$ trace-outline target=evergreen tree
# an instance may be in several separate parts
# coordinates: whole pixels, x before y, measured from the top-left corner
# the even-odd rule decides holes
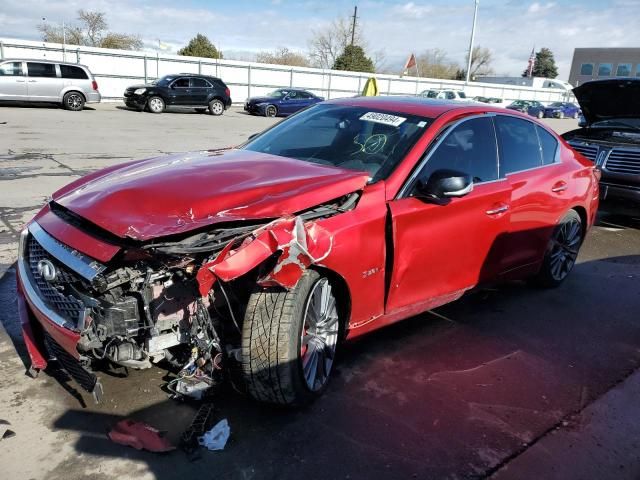
[[[553,54],[550,49],[542,47],[541,50],[536,53],[535,58],[535,63],[532,72],[532,76],[536,77],[555,78],[559,75]],[[525,77],[529,76],[529,70],[527,67],[521,76]]]
[[[355,45],[347,45],[342,54],[337,57],[332,69],[339,70],[366,72],[374,73],[375,69],[374,64],[371,58],[367,57],[362,47]]]
[[[198,33],[193,39],[191,39],[188,45],[178,51],[178,55],[222,59],[222,54],[210,41],[206,36]]]

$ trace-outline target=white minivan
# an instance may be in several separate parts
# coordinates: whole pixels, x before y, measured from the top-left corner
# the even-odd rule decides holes
[[[78,111],[83,109],[85,103],[97,103],[101,101],[101,95],[94,77],[86,66],[70,63],[30,59],[5,59],[0,62],[0,101],[40,102],[57,103],[67,110]]]

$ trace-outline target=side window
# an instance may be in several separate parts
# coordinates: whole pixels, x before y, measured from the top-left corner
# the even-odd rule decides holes
[[[418,176],[419,180],[426,182],[434,171],[444,169],[450,169],[470,174],[476,183],[496,180],[498,176],[498,162],[494,128],[490,117],[481,117],[468,120],[458,125],[448,132],[442,141],[430,155],[425,166]]]
[[[447,99],[452,100],[456,99],[456,94],[455,96],[454,92],[449,91],[447,92],[446,93],[446,97]]]
[[[47,77],[54,78],[57,76],[55,66],[54,64],[36,63],[28,62],[27,67],[28,75],[31,77]]]
[[[303,99],[307,99],[311,98],[311,95],[308,93],[303,91],[299,91],[298,94],[298,98]]]
[[[533,123],[523,119],[513,117],[497,115],[496,120],[496,124],[500,147],[500,155],[501,175],[504,175],[541,166],[541,162],[540,147],[536,131],[536,127]]]
[[[536,126],[542,154],[543,165],[549,165],[555,163],[557,159],[557,154],[559,146],[558,142],[554,136],[546,130],[540,126]]]
[[[191,84],[190,82],[191,87],[196,88],[209,88],[213,87],[209,84],[209,82],[204,79],[200,78],[191,78]]]
[[[172,88],[189,88],[190,85],[189,78],[179,78],[172,84]]]
[[[81,79],[89,79],[84,69],[74,66],[64,65],[60,65],[60,69],[62,78]]]
[[[0,65],[0,76],[23,76],[22,67],[22,62],[8,62]]]
[[[289,98],[294,99],[298,98],[298,92],[297,92],[294,90],[293,90],[289,92]]]

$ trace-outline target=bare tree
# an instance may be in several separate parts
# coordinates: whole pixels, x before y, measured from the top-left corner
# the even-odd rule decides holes
[[[309,59],[301,53],[291,51],[285,47],[280,47],[272,52],[261,52],[256,55],[256,62],[283,65],[294,66],[309,67],[310,65]]]
[[[473,48],[471,60],[471,67],[470,71],[472,76],[477,75],[486,75],[494,73],[491,65],[493,61],[493,55],[490,49],[481,46],[477,46]]]
[[[312,31],[312,36],[309,45],[310,57],[314,66],[321,68],[331,68],[337,59],[351,42],[352,28],[352,24],[349,17],[341,17],[334,20],[324,28]],[[356,29],[353,43],[364,47],[360,29]]]
[[[84,27],[86,42],[87,46],[99,47],[108,27],[105,17],[105,13],[96,11],[86,11],[81,8],[78,12],[78,19]]]
[[[445,79],[452,79],[456,78],[456,74],[460,68],[458,64],[448,59],[446,51],[438,48],[432,48],[434,49],[429,49],[418,55],[417,62],[420,76],[423,77]]]
[[[106,16],[103,12],[93,11],[86,11],[81,9],[78,12],[79,25],[69,25],[63,30],[61,25],[42,24],[38,26],[38,30],[40,31],[45,42],[61,43],[65,42],[71,45],[80,45],[107,48],[120,49],[138,49],[142,48],[142,42],[139,36],[112,32],[108,31],[108,25],[106,21]]]

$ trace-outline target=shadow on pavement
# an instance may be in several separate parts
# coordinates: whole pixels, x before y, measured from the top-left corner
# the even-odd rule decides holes
[[[214,396],[218,419],[228,418],[233,435],[224,452],[202,452],[202,459],[191,464],[181,451],[158,455],[113,444],[104,436],[109,428],[124,417],[145,421],[161,430],[168,430],[168,438],[175,443],[195,413],[197,406],[168,399],[157,393],[158,380],[150,371],[124,379],[104,378],[106,403],[102,406],[89,405],[86,410],[68,410],[55,420],[54,428],[81,433],[74,447],[78,453],[139,460],[159,479],[180,478],[379,478],[479,478],[510,456],[523,450],[568,415],[581,410],[640,366],[640,324],[636,318],[640,307],[640,255],[579,263],[563,286],[554,290],[535,290],[516,282],[476,292],[457,302],[386,328],[344,346],[332,383],[325,395],[307,409],[291,411],[260,405],[228,389]],[[141,388],[153,402],[137,408],[126,404],[141,396]]]

